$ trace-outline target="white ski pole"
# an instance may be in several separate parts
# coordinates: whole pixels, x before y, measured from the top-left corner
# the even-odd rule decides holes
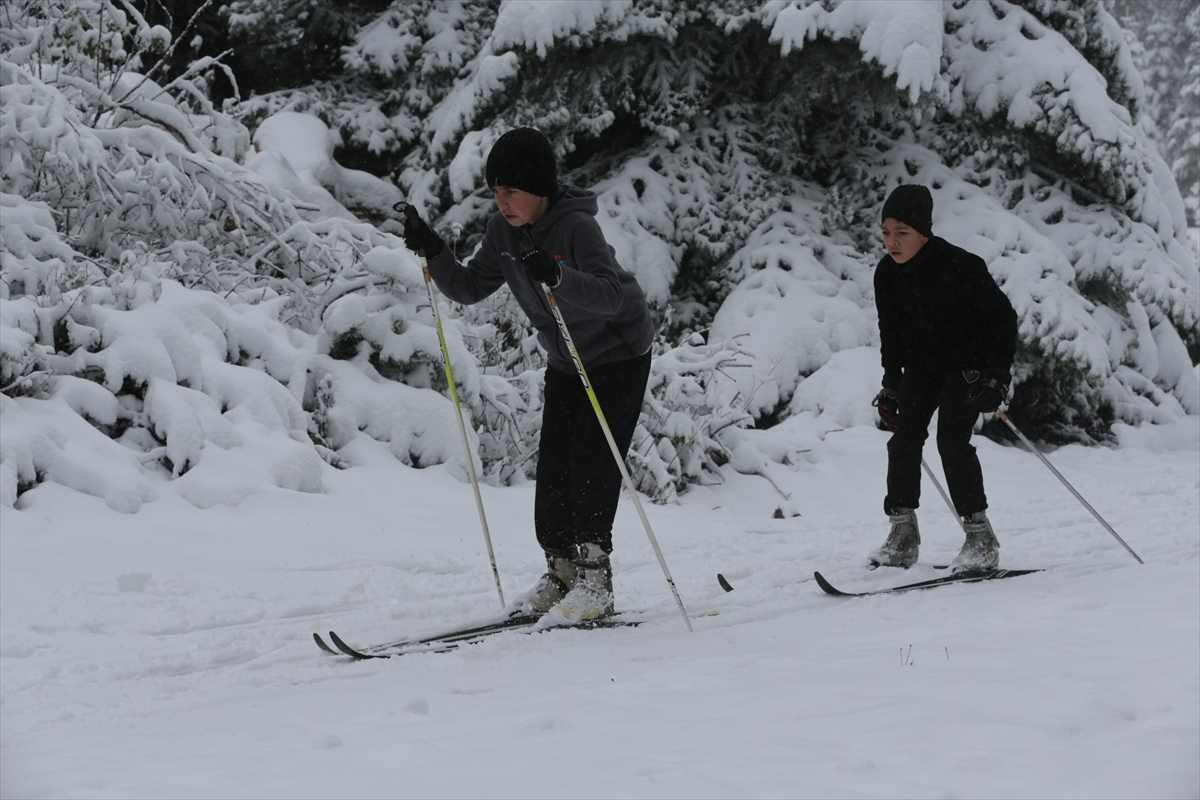
[[[923,457],[921,461],[922,466],[954,517],[961,529],[965,532],[965,526],[963,520],[958,514],[952,502],[947,493],[943,488]]]
[[[999,418],[1004,421],[1030,451],[1039,458],[1042,462],[1101,524],[1140,564],[1145,564],[1142,560],[1112,527],[1088,502],[1034,446],[1001,409],[995,412]]]
[[[434,319],[443,357],[444,369],[456,415],[457,425],[464,450],[466,464],[472,487],[490,564],[502,610],[506,606],[477,476],[474,465],[474,455],[470,447],[465,427],[461,405],[457,391],[439,309],[437,303],[426,256],[423,249],[417,251],[430,304]],[[406,203],[396,203],[396,210],[403,210],[407,217],[411,212],[411,207]]]
[[[553,315],[564,339],[609,446],[630,496],[634,504],[671,591],[677,603],[689,632],[693,631],[689,616],[668,567],[658,542],[638,497],[637,492],[601,408],[585,369],[552,291],[546,283],[541,285]]]

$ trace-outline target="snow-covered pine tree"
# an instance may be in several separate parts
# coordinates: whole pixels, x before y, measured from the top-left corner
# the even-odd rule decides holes
[[[1050,439],[1106,438],[1112,420],[1164,419],[1200,410],[1189,351],[1197,353],[1197,269],[1187,251],[1183,206],[1169,171],[1135,121],[1145,96],[1119,25],[1101,2],[971,0],[899,3],[749,2],[526,3],[518,1],[478,9],[487,37],[459,58],[464,70],[422,116],[419,129],[400,147],[402,188],[446,227],[461,226],[469,248],[490,212],[481,177],[489,145],[509,126],[533,124],[550,134],[572,180],[599,191],[607,232],[622,263],[636,273],[659,312],[672,311],[663,335],[675,337],[697,329],[722,339],[739,335],[756,365],[725,385],[725,401],[752,413],[761,427],[787,416],[796,387],[838,351],[875,342],[869,274],[878,255],[876,210],[893,184],[921,180],[936,192],[938,233],[984,255],[1021,315],[1021,344],[1012,412],[1037,434]],[[433,2],[416,11],[397,2],[346,54],[355,69],[384,61],[382,54],[423,52],[445,29],[424,28],[414,13],[441,20],[459,5]],[[394,87],[411,86],[415,70],[392,56]]]
[[[1200,227],[1200,6],[1187,0],[1157,0],[1153,3],[1134,0],[1115,0],[1114,12],[1122,21],[1132,39],[1132,57],[1146,84],[1146,113],[1154,124],[1153,134],[1177,181],[1184,198],[1190,227]]]

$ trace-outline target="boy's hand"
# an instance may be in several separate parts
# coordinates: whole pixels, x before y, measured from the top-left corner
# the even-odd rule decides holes
[[[1009,388],[992,377],[969,386],[968,402],[972,403],[980,413],[994,413],[1004,401]]]
[[[521,258],[531,276],[534,280],[553,288],[558,285],[561,275],[559,264],[550,255],[538,248],[531,248],[524,253]]]
[[[403,203],[404,208],[400,209],[398,202],[397,210],[402,210],[405,216],[404,235],[405,246],[417,254],[423,254],[428,258],[433,258],[441,252],[444,246],[443,240],[424,222],[411,204]]]
[[[898,416],[898,405],[899,395],[896,390],[885,387],[876,396],[872,402],[872,406],[876,407],[880,417],[890,431],[895,431]]]

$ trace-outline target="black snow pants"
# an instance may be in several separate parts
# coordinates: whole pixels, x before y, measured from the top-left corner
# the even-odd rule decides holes
[[[888,443],[887,495],[884,504],[885,512],[891,514],[901,508],[918,508],[920,495],[922,448],[928,436],[928,429],[934,410],[938,411],[937,443],[951,499],[960,517],[987,509],[980,463],[970,439],[979,413],[971,402],[967,402],[969,385],[961,370],[935,372],[905,368],[901,381],[896,429]]]
[[[612,529],[623,480],[579,376],[546,366],[544,403],[535,496],[535,529],[539,543],[547,553],[570,558],[575,544],[597,543],[607,552],[612,552]],[[609,363],[588,370],[588,376],[623,459],[630,445],[643,403],[652,358],[648,352],[640,357]]]

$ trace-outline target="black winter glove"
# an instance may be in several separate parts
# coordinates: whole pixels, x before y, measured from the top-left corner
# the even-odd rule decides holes
[[[394,209],[403,213],[405,217],[404,232],[404,239],[406,247],[418,254],[422,254],[428,258],[432,258],[438,255],[444,247],[444,242],[421,218],[413,206],[404,202],[395,204]]]
[[[528,250],[522,255],[522,261],[525,265],[531,277],[536,281],[543,283],[552,288],[558,285],[561,275],[560,266],[551,256],[544,251],[536,247]]]
[[[1008,387],[994,378],[988,378],[969,385],[967,402],[972,403],[980,413],[994,413],[1007,397]]]
[[[885,387],[876,396],[872,402],[872,406],[877,408],[880,417],[890,431],[894,431],[898,417],[898,405],[899,395],[896,390]]]

